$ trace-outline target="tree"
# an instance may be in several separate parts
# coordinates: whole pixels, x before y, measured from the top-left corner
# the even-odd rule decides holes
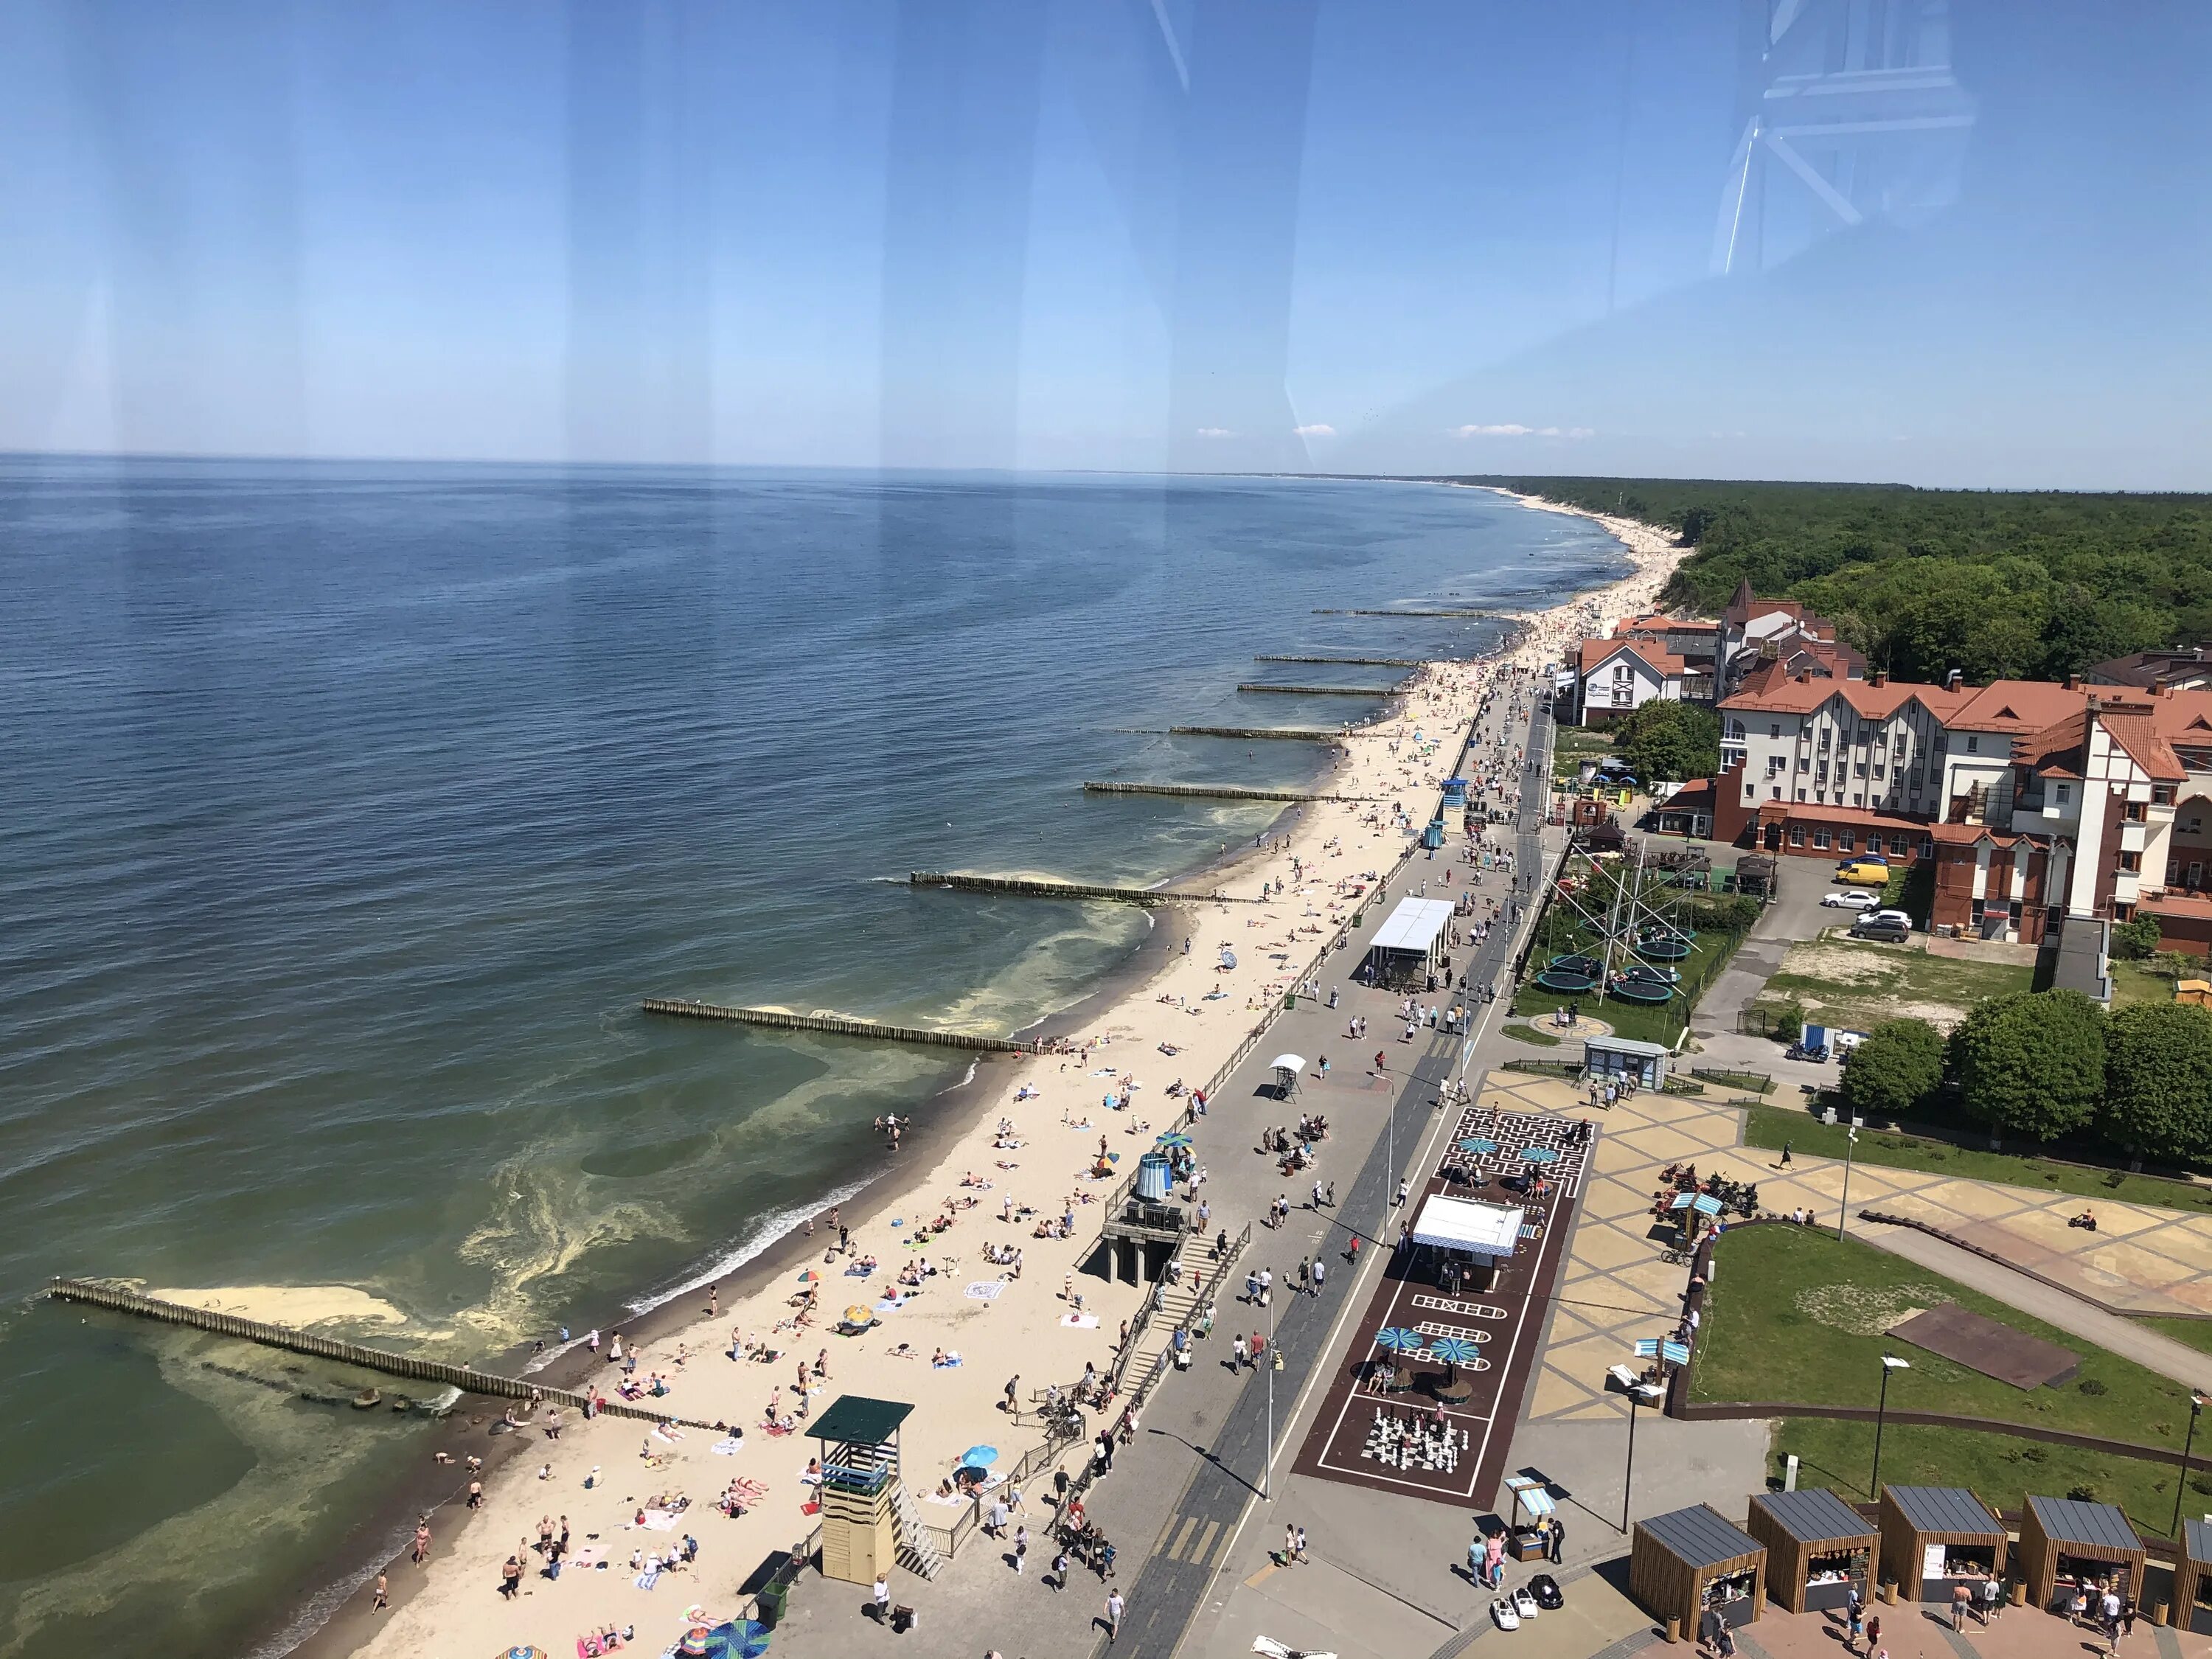
[[[2090,1124],[2105,1085],[2106,1017],[2099,1006],[2077,992],[2056,989],[1987,1000],[1976,1007],[1952,1036],[1950,1061],[1966,1112],[1996,1128],[2046,1143]]]
[[[1910,1115],[1932,1096],[1943,1080],[1945,1042],[1931,1025],[1921,1019],[1900,1018],[1880,1024],[1852,1050],[1842,1078],[1842,1093],[1854,1115],[1873,1118],[1893,1118]]]
[[[2112,954],[2125,959],[2140,960],[2148,958],[2158,951],[2162,938],[2157,916],[2148,912],[2139,911],[2126,921],[2115,925],[2111,931]]]
[[[1621,723],[1616,745],[1623,761],[1641,783],[1656,781],[1680,781],[1715,775],[1719,767],[1719,717],[1714,710],[1695,704],[1673,701],[1648,702]]]
[[[2129,1006],[2109,1020],[2105,1096],[2096,1121],[2100,1133],[2114,1146],[2168,1161],[2188,1162],[2212,1156],[2212,1011],[2196,1006],[2154,1003]]]

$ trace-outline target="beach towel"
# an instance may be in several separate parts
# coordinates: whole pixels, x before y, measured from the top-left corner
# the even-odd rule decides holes
[[[1062,1326],[1075,1328],[1097,1328],[1100,1323],[1100,1316],[1095,1315],[1070,1313],[1061,1316],[1060,1322]]]
[[[594,1638],[579,1638],[576,1644],[576,1650],[580,1659],[599,1659],[604,1651]]]
[[[668,1444],[675,1444],[675,1438],[660,1428],[657,1427],[651,1431],[653,1437]]]
[[[981,1301],[994,1301],[1001,1294],[1005,1286],[1005,1281],[978,1281],[969,1284],[965,1288],[964,1294],[968,1298]]]
[[[654,1588],[661,1570],[656,1565],[636,1576],[634,1585],[641,1589],[650,1590]]]
[[[742,1440],[733,1436],[717,1441],[710,1449],[717,1455],[732,1455],[741,1450],[744,1443]]]
[[[902,1303],[897,1300],[886,1299],[873,1304],[873,1311],[879,1315],[898,1312],[902,1306]]]
[[[602,1547],[596,1546],[586,1546],[576,1551],[571,1559],[571,1565],[580,1568],[597,1568],[605,1565],[605,1553]]]
[[[674,1530],[678,1518],[675,1513],[651,1509],[646,1509],[642,1523],[634,1521],[623,1523],[628,1528],[635,1529],[641,1526],[646,1528],[665,1531]]]

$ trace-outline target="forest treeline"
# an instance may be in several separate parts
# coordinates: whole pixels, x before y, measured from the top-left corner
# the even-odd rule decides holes
[[[1744,578],[1761,597],[1795,597],[1837,623],[1847,639],[1900,679],[1937,680],[1954,667],[1975,683],[2001,678],[2057,678],[2131,651],[2212,641],[2212,495],[1979,492],[1906,487],[1624,478],[1490,476],[1453,481],[1494,485],[1668,527],[1695,547],[1663,595],[1666,605],[1717,613]]]

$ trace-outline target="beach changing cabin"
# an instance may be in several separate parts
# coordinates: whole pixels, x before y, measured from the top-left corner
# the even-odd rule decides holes
[[[2169,1618],[2173,1627],[2202,1634],[2212,1634],[2212,1519],[2190,1519],[2184,1522],[2180,1551],[2177,1558],[2173,1577],[2173,1601]]]
[[[2019,1568],[2033,1604],[2047,1608],[2070,1602],[2075,1588],[2112,1579],[2123,1600],[2141,1595],[2146,1554],[2143,1545],[2119,1508],[2106,1504],[2030,1495],[2027,1498],[2018,1547]]]
[[[1767,1548],[1766,1594],[1776,1603],[1793,1613],[1844,1608],[1855,1586],[1863,1601],[1871,1601],[1871,1570],[1879,1539],[1875,1526],[1829,1489],[1819,1488],[1756,1495],[1751,1501],[1746,1529]]]
[[[1877,1521],[1881,1576],[1898,1584],[1901,1595],[1923,1602],[1949,1604],[1955,1586],[1963,1580],[1978,1589],[1981,1580],[2005,1570],[2010,1538],[2005,1526],[1967,1488],[1885,1486],[1881,1495]]]
[[[1708,1611],[1730,1627],[1757,1620],[1768,1553],[1764,1545],[1707,1505],[1698,1504],[1637,1522],[1632,1536],[1629,1577],[1631,1595],[1659,1618],[1677,1620],[1680,1636],[1695,1640]]]

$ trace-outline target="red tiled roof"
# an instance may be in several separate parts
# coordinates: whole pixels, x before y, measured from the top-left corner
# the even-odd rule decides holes
[[[1638,639],[1584,639],[1579,647],[1580,672],[1586,676],[1618,653],[1632,653],[1663,678],[1680,678],[1688,667],[1685,659],[1650,642]]]
[[[1960,824],[1945,823],[1929,825],[1926,830],[1940,846],[1972,846],[1986,839],[1999,848],[2010,848],[2023,842],[2036,845],[2047,845],[2050,837],[2024,833],[1999,831],[1985,824]]]
[[[1952,711],[1963,707],[1972,694],[1922,684],[1892,682],[1878,685],[1871,681],[1835,678],[1792,678],[1781,662],[1765,664],[1748,675],[1737,692],[1723,701],[1718,707],[1728,711],[1812,713],[1832,697],[1842,697],[1858,714],[1868,719],[1884,719],[1908,702],[1916,700],[1948,725]]]
[[[1983,688],[1965,688],[1966,703],[1946,724],[1954,729],[2010,732],[2015,735],[2044,731],[2086,707],[2088,692],[2048,681],[1997,680]]]
[[[1691,781],[1655,808],[1660,811],[1711,811],[1715,809],[1717,797],[1714,781],[1709,778]]]
[[[2110,733],[2115,742],[2154,781],[2179,782],[2186,779],[2187,770],[2160,730],[2154,710],[2111,707],[2099,711],[2098,722]]]
[[[1814,802],[1769,800],[1759,804],[1758,816],[1761,823],[1787,823],[1795,817],[1808,823],[1850,826],[1903,833],[1929,833],[1936,827],[1926,817],[1899,811],[1826,805]]]

